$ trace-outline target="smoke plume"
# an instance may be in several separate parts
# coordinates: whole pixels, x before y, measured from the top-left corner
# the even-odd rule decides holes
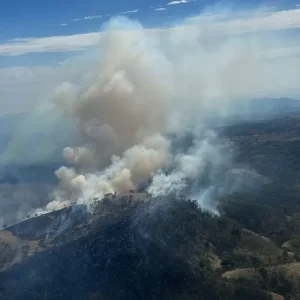
[[[211,129],[208,120],[219,120],[227,100],[220,84],[227,84],[223,77],[216,76],[217,69],[207,64],[203,54],[190,52],[195,45],[185,41],[181,33],[177,29],[171,30],[168,35],[144,30],[140,25],[123,18],[118,18],[111,21],[102,35],[99,47],[100,53],[90,73],[84,75],[80,83],[65,82],[56,89],[54,97],[56,106],[75,121],[82,143],[76,147],[67,147],[62,151],[67,165],[55,171],[60,184],[52,194],[53,201],[46,206],[47,211],[57,210],[74,203],[90,205],[102,199],[108,193],[126,194],[130,190],[136,190],[148,183],[147,191],[153,196],[159,196],[173,194],[177,196],[183,195],[195,198],[204,207],[216,212],[216,204],[212,201],[229,189],[224,184],[233,165],[229,142],[219,138]],[[184,135],[187,130],[195,132],[193,144],[187,149],[174,148],[171,135]]]
[[[65,148],[64,153],[65,160],[71,164],[84,167],[99,167],[106,163],[112,154],[119,155],[129,148],[136,144],[143,143],[145,137],[164,132],[166,110],[171,98],[171,66],[167,59],[150,44],[142,29],[129,30],[124,33],[113,29],[114,22],[111,27],[103,36],[101,46],[102,51],[97,70],[92,76],[91,80],[83,86],[75,86],[65,82],[56,92],[56,101],[58,106],[64,110],[66,114],[76,120],[84,145],[77,148]]]

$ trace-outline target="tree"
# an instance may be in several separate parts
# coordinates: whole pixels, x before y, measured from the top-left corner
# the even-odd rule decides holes
[[[264,280],[267,278],[268,274],[267,270],[263,267],[260,267],[258,270],[259,273],[263,279]]]

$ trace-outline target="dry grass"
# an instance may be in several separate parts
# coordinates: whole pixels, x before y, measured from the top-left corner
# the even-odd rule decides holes
[[[273,276],[276,275],[277,277],[282,276],[287,280],[291,280],[295,278],[296,278],[300,279],[300,263],[289,263],[291,264],[286,264],[277,266],[273,266],[265,268],[269,276]],[[258,269],[250,268],[246,268],[244,269],[237,269],[223,273],[222,277],[224,278],[238,280],[236,279],[257,280],[262,280],[262,279],[259,273]]]
[[[282,255],[282,250],[275,245],[271,240],[267,238],[245,229],[243,228],[241,238],[235,250],[233,251],[237,254],[247,257],[251,257],[255,256],[265,265],[269,264],[276,261],[277,257]]]
[[[35,255],[40,249],[39,245],[39,241],[31,240],[22,240],[15,236],[9,231],[5,230],[0,231],[0,272],[20,262],[25,258]]]
[[[235,279],[233,280],[242,279],[253,280],[257,274],[256,270],[253,268],[248,268],[244,269],[237,269],[229,271],[226,272],[222,274],[222,277],[228,279]]]
[[[215,254],[211,252],[211,253],[208,254],[208,258],[211,264],[211,267],[215,270],[220,269],[222,267],[221,264],[221,259]]]
[[[272,300],[284,300],[284,297],[283,296],[272,292],[268,292],[268,293],[272,298]]]
[[[300,263],[290,263],[292,264],[287,264],[275,267],[269,267],[268,270],[274,273],[279,273],[285,276],[285,278],[290,279],[290,278],[295,277],[300,278]]]

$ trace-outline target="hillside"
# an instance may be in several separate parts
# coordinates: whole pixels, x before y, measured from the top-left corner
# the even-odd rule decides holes
[[[0,298],[5,300],[60,299],[226,299],[297,299],[300,294],[299,276],[300,250],[299,154],[300,118],[290,117],[230,126],[220,129],[220,133],[233,141],[237,163],[260,175],[261,184],[239,193],[222,197],[219,201],[220,216],[214,216],[201,210],[194,200],[170,198],[151,199],[145,194],[132,194],[119,198],[109,197],[95,206],[92,214],[83,207],[78,205],[28,220],[0,231]]]
[[[213,299],[220,299],[214,288],[215,283],[205,284],[210,275],[209,266],[205,261],[205,254],[213,240],[220,220],[215,219],[210,221],[210,217],[200,211],[194,203],[187,201],[174,201],[174,199],[162,199],[158,202],[143,202],[138,205],[118,203],[108,200],[101,203],[97,209],[97,214],[91,219],[79,213],[78,218],[70,219],[73,223],[65,223],[68,209],[26,221],[22,224],[8,228],[0,234],[2,245],[0,283],[2,299],[40,299],[41,295],[47,299],[103,299],[164,299],[170,297],[177,299],[198,299],[201,295]],[[234,236],[230,236],[233,224],[222,228],[218,235],[228,235],[228,241],[233,242]],[[26,287],[25,289],[15,289],[16,285]],[[206,232],[212,232],[212,237],[206,237]],[[204,272],[204,268],[208,268],[208,273]],[[34,228],[40,227],[38,233]],[[17,250],[16,243],[17,239],[19,241]]]

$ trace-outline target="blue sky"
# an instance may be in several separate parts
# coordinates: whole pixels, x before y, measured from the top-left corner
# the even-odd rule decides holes
[[[55,0],[49,1],[29,0],[25,1],[19,0],[2,0],[0,14],[0,27],[1,29],[0,38],[2,42],[11,39],[29,37],[36,37],[71,34],[99,30],[102,23],[108,20],[111,16],[122,14],[127,11],[138,11],[129,15],[137,19],[145,25],[150,26],[158,25],[167,23],[175,19],[197,14],[207,7],[220,6],[231,7],[238,10],[258,7],[259,5],[270,6],[275,6],[279,9],[293,8],[298,3],[292,0],[282,1],[263,1],[258,0],[244,1],[205,1],[201,0],[179,1],[174,1],[180,3],[172,5],[167,5],[171,2],[167,0],[145,0],[141,1],[135,0],[102,1],[96,0]],[[165,10],[155,10],[153,9],[165,8]],[[67,26],[60,26],[60,24],[67,24]],[[102,16],[100,19],[95,16]]]
[[[107,1],[91,0],[53,0],[49,1],[31,0],[2,0],[0,6],[0,111],[7,112],[15,111],[16,104],[23,104],[17,109],[22,111],[33,107],[43,95],[48,95],[58,81],[62,80],[60,66],[74,57],[90,55],[98,44],[99,36],[104,24],[108,22],[113,16],[122,15],[138,21],[147,29],[162,27],[171,27],[184,23],[192,23],[205,33],[210,41],[209,45],[202,46],[212,50],[215,44],[219,44],[230,35],[231,41],[246,48],[251,43],[261,55],[266,56],[277,59],[276,66],[287,66],[292,55],[294,65],[300,55],[300,0],[276,1],[263,1],[258,0],[244,1],[235,0],[231,1],[175,0],[130,0]],[[218,36],[219,38],[213,38],[209,36]],[[287,57],[289,61],[283,62]]]
[[[295,0],[277,1],[263,1],[259,0],[243,1],[234,0],[230,1],[177,0],[145,0],[141,1],[135,0],[102,1],[96,0],[55,0],[49,1],[29,0],[25,1],[19,0],[2,0],[0,8],[0,45],[8,43],[15,39],[36,38],[72,35],[100,31],[102,27],[103,23],[107,22],[111,17],[118,15],[123,15],[137,20],[142,23],[144,27],[168,26],[177,20],[192,16],[198,15],[204,12],[209,11],[213,12],[225,8],[234,11],[245,11],[253,9],[259,9],[262,7],[270,7],[276,11],[291,9],[296,9],[299,1]],[[24,63],[21,58],[9,59],[3,59],[3,55],[0,51],[0,66],[27,64],[28,61],[35,61],[33,56],[24,58]],[[57,51],[56,55],[51,55],[48,61],[43,60],[46,64],[55,60],[55,56],[59,61],[63,55],[59,55]],[[40,55],[36,55],[36,64],[40,64],[42,60]]]
[[[153,22],[163,23],[174,18],[180,16],[184,16],[200,10],[203,4],[198,1],[192,1],[186,5],[169,5],[169,10],[163,11],[155,11],[152,9],[167,6],[168,2],[161,0],[153,0],[133,1],[121,0],[115,1],[83,0],[60,0],[46,1],[30,0],[26,1],[18,0],[11,1],[5,0],[1,2],[0,23],[1,29],[1,40],[10,39],[17,37],[23,37],[32,36],[36,37],[41,36],[77,33],[98,30],[103,22],[108,20],[110,16],[121,14],[127,11],[131,11],[140,10],[133,16],[148,25],[153,24]],[[100,18],[92,18],[99,15],[103,16]],[[67,22],[68,26],[60,26],[60,24],[66,24]],[[83,19],[88,17],[93,17],[90,19]],[[77,19],[82,19],[79,21],[73,21]]]

